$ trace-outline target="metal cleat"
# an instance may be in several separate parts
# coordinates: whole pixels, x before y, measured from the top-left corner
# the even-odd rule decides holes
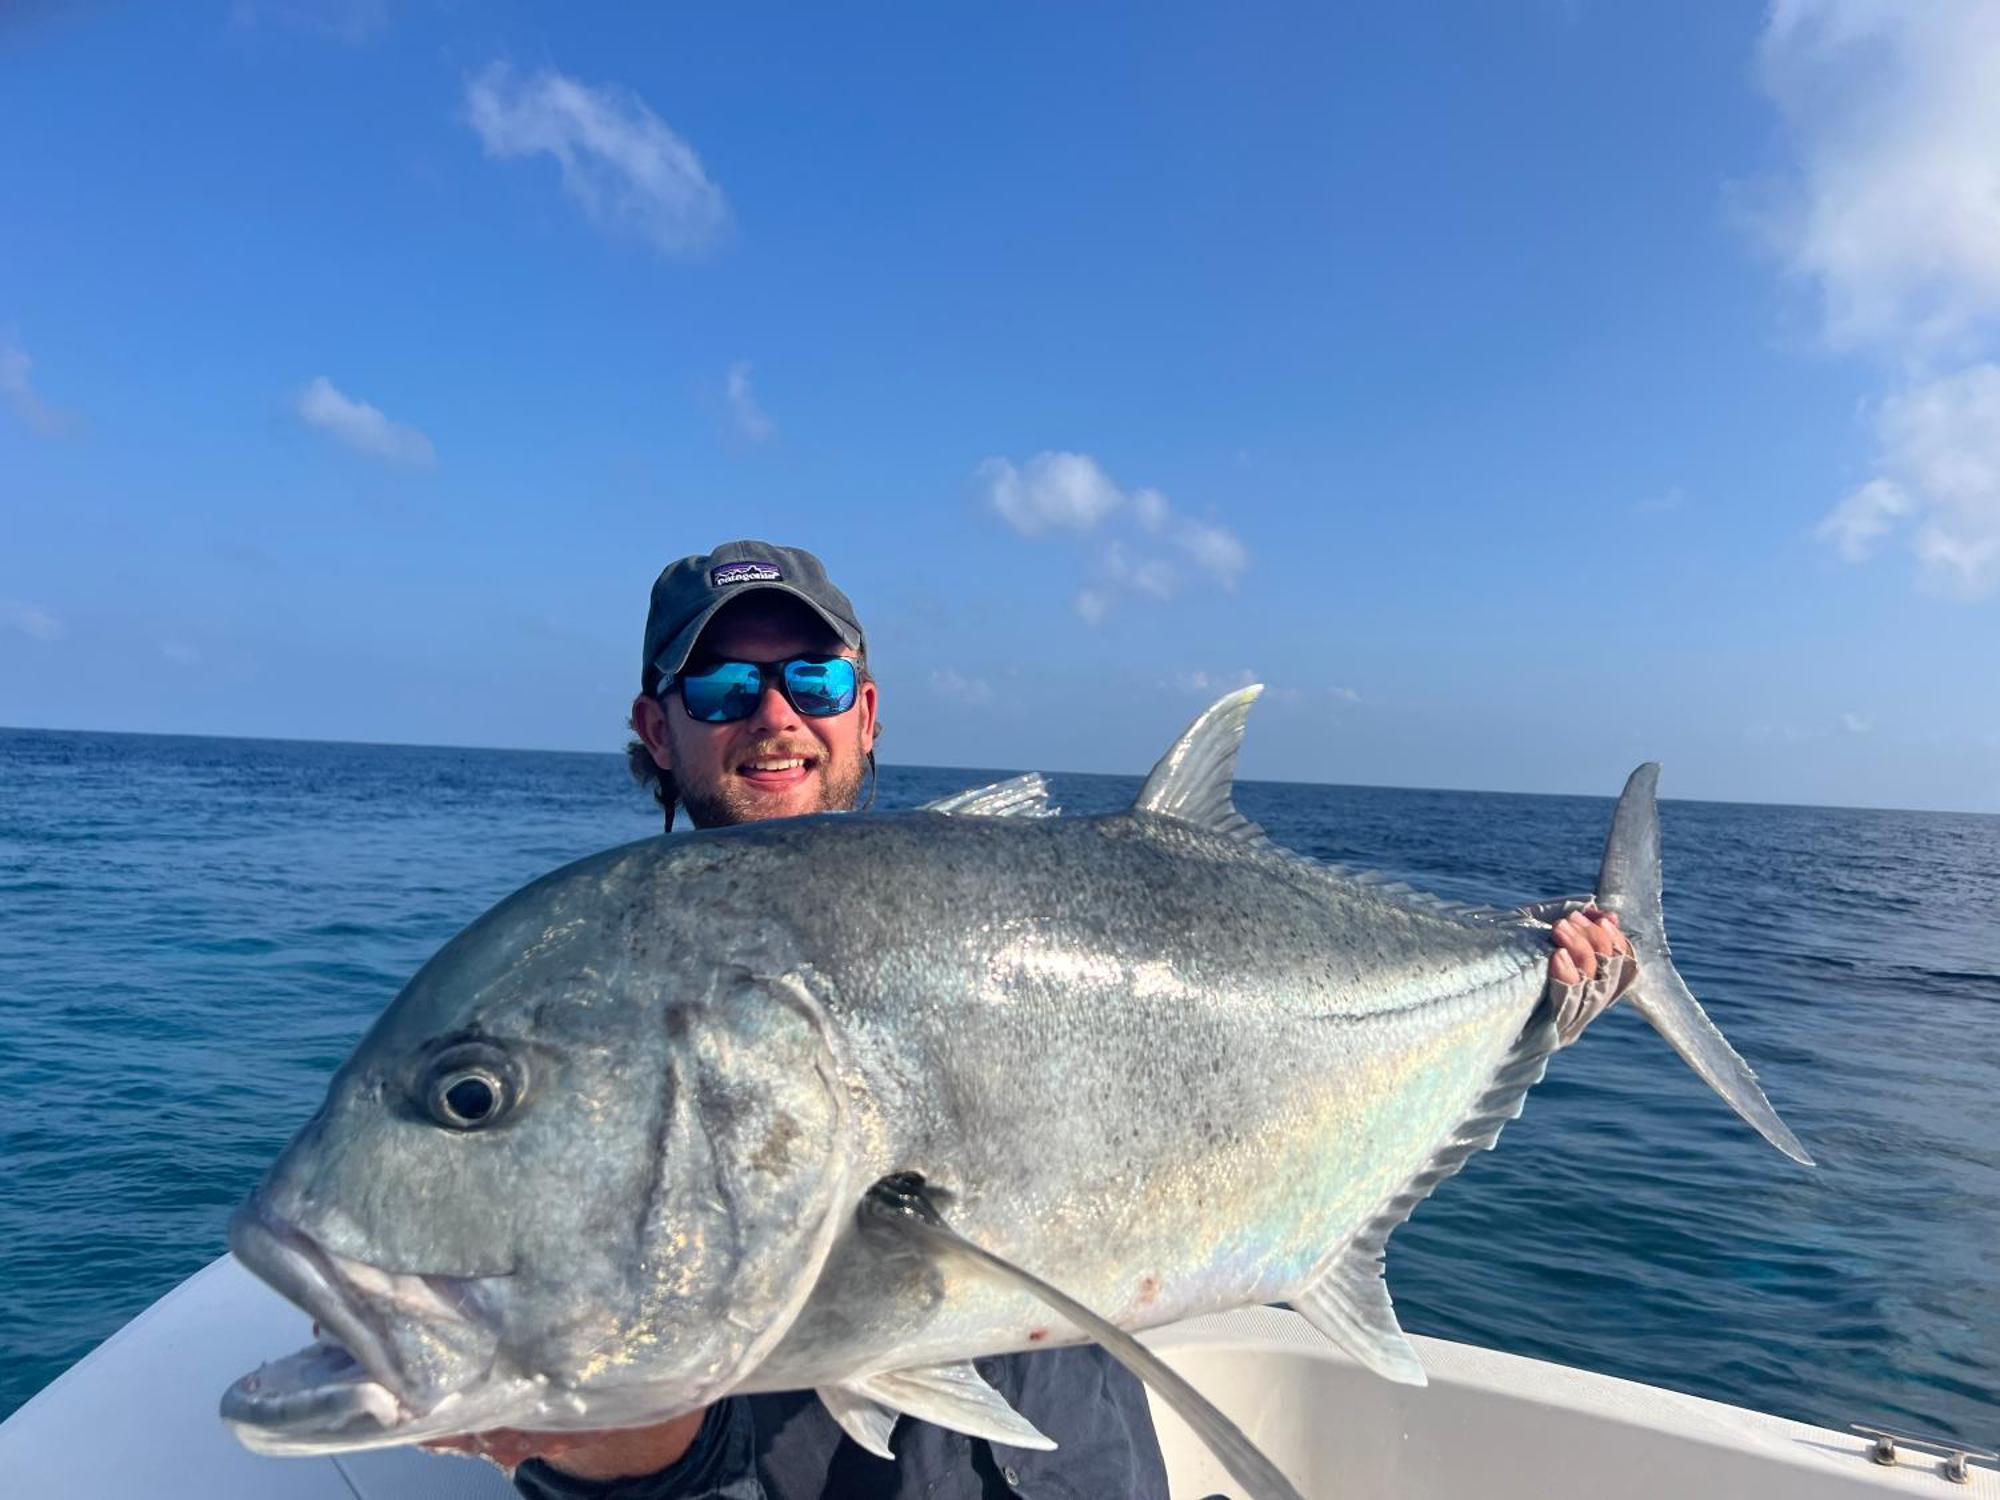
[[[1897,1443],[1940,1456],[1940,1472],[1947,1480],[1959,1484],[1970,1483],[1969,1459],[2000,1461],[2000,1455],[1950,1440],[1901,1434],[1859,1424],[1850,1424],[1851,1430],[1873,1439],[1868,1455],[1873,1463],[1889,1466],[1899,1462]]]

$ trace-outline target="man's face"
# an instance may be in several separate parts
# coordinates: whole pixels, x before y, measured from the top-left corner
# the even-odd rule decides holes
[[[768,683],[754,713],[733,723],[709,724],[689,717],[677,690],[635,701],[632,721],[657,766],[672,773],[691,822],[701,828],[854,808],[875,734],[876,689],[872,681],[859,684],[854,707],[837,716],[818,718],[797,714],[774,682]],[[717,615],[699,639],[691,662],[722,658],[766,663],[811,654],[853,656],[809,609],[787,596],[767,591],[746,596]]]

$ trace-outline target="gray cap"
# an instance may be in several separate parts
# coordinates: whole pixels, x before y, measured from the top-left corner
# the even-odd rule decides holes
[[[645,631],[641,673],[656,667],[663,679],[682,670],[702,630],[723,607],[751,592],[770,590],[792,595],[807,604],[846,646],[865,653],[865,639],[850,600],[828,577],[820,560],[808,551],[752,540],[738,540],[718,545],[710,554],[685,557],[665,567],[654,584]]]

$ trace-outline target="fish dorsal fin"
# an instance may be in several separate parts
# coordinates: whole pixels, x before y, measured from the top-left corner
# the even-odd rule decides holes
[[[1050,803],[1047,783],[1040,773],[1032,772],[1017,777],[943,797],[922,805],[918,810],[957,816],[993,816],[1044,817],[1058,815],[1060,809]]]
[[[818,1390],[822,1400],[843,1429],[863,1448],[887,1459],[894,1456],[887,1443],[899,1411],[961,1433],[1012,1446],[1048,1450],[1058,1446],[1020,1414],[965,1361],[876,1373]]]
[[[1174,818],[1215,833],[1253,843],[1269,842],[1262,829],[1242,816],[1234,806],[1232,795],[1236,761],[1250,708],[1264,689],[1254,684],[1225,696],[1196,719],[1159,761],[1139,794],[1133,810]]]
[[[1528,1025],[1467,1117],[1448,1135],[1426,1163],[1329,1261],[1317,1277],[1290,1300],[1305,1319],[1358,1361],[1391,1381],[1415,1385],[1427,1384],[1418,1356],[1397,1322],[1384,1277],[1384,1254],[1389,1237],[1442,1182],[1459,1171],[1475,1152],[1492,1147],[1505,1125],[1520,1114],[1528,1091],[1542,1078],[1557,1040],[1553,1021],[1540,1016]]]

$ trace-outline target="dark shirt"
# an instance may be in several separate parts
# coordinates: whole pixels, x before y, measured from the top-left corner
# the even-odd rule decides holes
[[[733,1397],[711,1408],[696,1439],[679,1462],[654,1475],[599,1482],[566,1476],[538,1460],[522,1464],[513,1477],[516,1489],[530,1500],[1014,1500],[1168,1500],[1167,1480],[1142,1384],[1100,1349],[1092,1345],[975,1361],[980,1374],[1059,1447],[1045,1452],[989,1443],[907,1417],[899,1420],[889,1444],[898,1456],[893,1463],[871,1455],[848,1439],[812,1392]]]

